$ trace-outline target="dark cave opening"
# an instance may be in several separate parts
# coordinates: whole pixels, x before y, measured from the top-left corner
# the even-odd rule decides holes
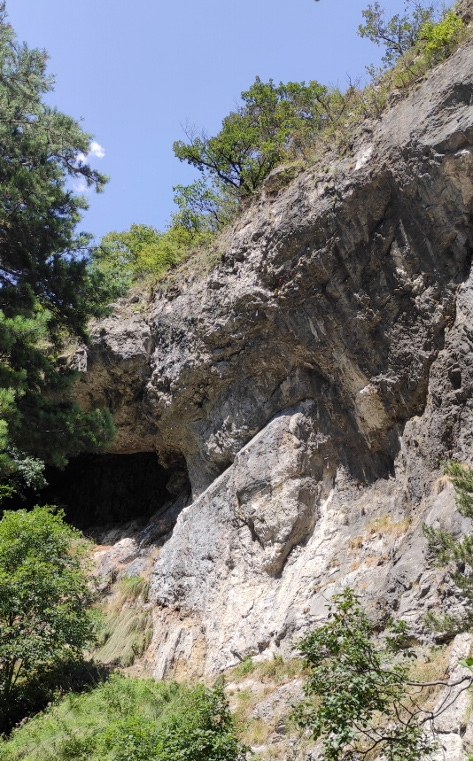
[[[36,494],[31,493],[3,502],[2,509],[32,508],[35,504],[53,504],[64,509],[68,522],[83,530],[93,527],[127,523],[134,520],[144,523],[170,500],[175,499],[177,479],[184,487],[186,478],[183,472],[167,469],[160,465],[155,453],[138,453],[123,455],[106,454],[94,455],[82,455],[72,459],[64,469],[47,467],[44,474],[49,485]]]

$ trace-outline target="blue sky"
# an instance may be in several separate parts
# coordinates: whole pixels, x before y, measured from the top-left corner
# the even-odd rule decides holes
[[[7,0],[8,17],[20,40],[32,47],[46,48],[50,56],[49,71],[56,76],[55,90],[49,100],[60,109],[82,121],[84,129],[93,134],[96,144],[92,164],[112,177],[102,196],[93,194],[82,227],[99,237],[111,230],[126,230],[133,222],[150,224],[163,230],[173,210],[172,185],[191,182],[196,176],[195,171],[178,161],[172,153],[172,141],[183,138],[182,127],[188,120],[212,134],[218,131],[222,118],[236,105],[240,92],[250,86],[257,75],[263,80],[298,81],[315,79],[323,83],[345,85],[348,74],[353,78],[363,74],[365,65],[379,60],[380,53],[374,45],[355,34],[368,0],[241,0],[232,3],[227,0],[134,0],[43,0]],[[403,9],[403,0],[388,0],[385,4],[393,13]]]

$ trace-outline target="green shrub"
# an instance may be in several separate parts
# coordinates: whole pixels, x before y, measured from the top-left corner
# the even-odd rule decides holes
[[[92,623],[88,611],[93,597],[83,562],[90,548],[78,531],[64,523],[62,512],[55,513],[51,507],[37,507],[32,511],[21,510],[14,512],[6,511],[0,523],[0,729],[5,732],[12,717],[18,714],[22,703],[28,703],[28,687],[64,661],[81,660],[84,646],[92,639]]]
[[[211,689],[201,686],[189,688],[173,683],[157,683],[151,680],[130,679],[114,674],[108,682],[83,695],[70,695],[14,732],[11,739],[0,744],[0,761],[126,761],[236,761],[243,758],[245,749],[237,739],[222,687]]]
[[[419,705],[419,689],[411,690],[408,677],[409,671],[405,659],[413,654],[405,647],[406,627],[403,622],[389,626],[388,635],[382,644],[376,641],[375,626],[360,605],[359,598],[349,587],[333,598],[326,623],[308,634],[299,644],[309,671],[304,688],[307,700],[296,708],[294,714],[299,726],[309,729],[314,740],[322,738],[326,761],[382,757],[389,761],[418,761],[431,753],[435,745],[434,741],[424,730],[424,724],[433,716]]]
[[[233,675],[237,678],[244,676],[254,671],[255,665],[251,657],[252,656],[247,656],[234,668]]]
[[[444,632],[447,636],[452,636],[458,632],[471,629],[473,622],[473,580],[469,570],[473,565],[473,536],[469,534],[458,537],[442,529],[436,529],[424,525],[423,530],[427,539],[429,551],[436,564],[442,567],[452,564],[451,576],[454,582],[463,593],[465,604],[465,610],[463,616],[454,616],[432,613],[427,617],[426,622],[432,629]],[[473,518],[473,469],[452,461],[447,461],[442,463],[443,472],[453,484],[455,492],[455,503],[460,514],[468,518]]]
[[[458,41],[464,29],[464,25],[462,19],[451,10],[447,10],[442,19],[437,23],[430,21],[423,25],[420,31],[420,39],[425,41],[424,53],[429,63],[434,64],[444,59],[451,53]]]
[[[125,290],[130,287],[135,280],[144,276],[151,275],[158,277],[179,261],[190,246],[195,240],[196,236],[181,225],[173,226],[163,233],[153,227],[141,224],[133,224],[128,231],[120,232],[111,232],[104,236],[99,247],[94,251],[89,265],[92,271],[96,270],[107,276],[111,282],[115,283],[118,290]]]

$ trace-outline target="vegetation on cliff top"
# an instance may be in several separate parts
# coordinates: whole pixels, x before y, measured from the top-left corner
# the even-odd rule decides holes
[[[388,93],[394,86],[405,90],[431,66],[449,55],[463,36],[463,22],[451,9],[436,16],[433,6],[407,0],[412,13],[386,20],[378,3],[368,6],[359,33],[384,46],[386,69],[372,72],[372,82],[363,91],[352,84],[345,93],[314,81],[288,84],[256,81],[242,96],[242,106],[224,118],[221,131],[214,137],[188,130],[187,141],[175,142],[175,156],[199,169],[203,177],[191,186],[175,188],[178,209],[166,231],[135,224],[126,232],[108,234],[97,249],[91,251],[89,237],[75,232],[85,200],[70,189],[69,180],[79,177],[98,191],[106,180],[83,161],[91,138],[72,119],[45,105],[43,96],[52,86],[45,73],[45,54],[17,44],[0,1],[0,110],[2,198],[0,205],[1,262],[0,271],[0,497],[26,485],[41,486],[43,460],[62,466],[70,455],[99,448],[113,432],[109,415],[99,410],[85,416],[66,396],[74,375],[60,360],[61,349],[72,336],[87,341],[86,320],[102,312],[104,303],[145,275],[159,276],[200,246],[204,246],[247,204],[276,166],[289,161],[311,162],[318,145],[336,144],[342,150],[349,150],[354,125],[367,116],[378,116],[386,105]],[[244,757],[246,750],[237,739],[222,686],[189,688],[114,678],[85,695],[71,695],[16,731],[11,741],[0,746],[0,759],[75,759],[233,761]],[[77,535],[46,507],[29,513],[7,513],[0,524],[0,718],[7,729],[20,703],[28,705],[28,691],[66,662],[79,658],[92,630],[87,608],[92,596],[82,565],[84,546]],[[299,723],[326,740],[325,753],[328,761],[367,755],[381,744],[388,759],[413,759],[429,753],[430,747],[409,692],[406,667],[399,660],[386,669],[384,656],[410,654],[399,645],[404,633],[400,628],[382,651],[374,649],[372,625],[348,590],[325,626],[310,634],[301,645],[311,670],[305,693],[320,700],[298,709]],[[430,533],[429,538],[440,560],[471,564],[470,538],[457,545],[447,534]],[[460,472],[451,471],[463,489],[471,490]],[[469,595],[471,583],[459,575],[456,579]],[[147,634],[134,648],[148,644]],[[125,663],[129,653],[119,653]]]
[[[258,77],[248,90],[241,93],[241,105],[223,119],[221,130],[214,137],[189,125],[185,130],[186,139],[174,142],[175,155],[201,172],[201,179],[189,186],[177,186],[175,199],[179,208],[164,233],[143,225],[134,225],[126,232],[108,234],[96,250],[93,259],[94,267],[114,278],[117,284],[123,287],[144,276],[156,280],[178,263],[187,260],[196,249],[208,246],[213,236],[239,214],[260,190],[269,174],[278,166],[289,162],[301,167],[310,164],[322,150],[337,150],[342,153],[350,150],[357,127],[365,118],[378,118],[387,105],[390,93],[395,89],[402,95],[434,65],[450,55],[465,35],[465,24],[453,9],[438,9],[438,4],[415,0],[406,0],[405,13],[388,18],[378,1],[363,10],[364,23],[358,29],[359,34],[384,48],[383,68],[369,67],[370,81],[364,89],[351,82],[345,91],[315,81],[279,83],[261,81]],[[289,171],[287,182],[295,175]]]

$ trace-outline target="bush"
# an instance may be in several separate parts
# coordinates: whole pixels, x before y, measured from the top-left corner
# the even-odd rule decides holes
[[[451,10],[447,10],[442,19],[437,23],[430,21],[424,24],[419,33],[420,38],[425,41],[424,53],[430,64],[434,64],[442,60],[450,54],[458,41],[464,28],[463,20]]]
[[[88,551],[88,545],[78,531],[64,524],[62,512],[54,513],[51,507],[37,507],[32,511],[5,512],[0,523],[0,729],[5,732],[22,703],[28,703],[28,690],[48,673],[54,672],[60,686],[60,673],[57,668],[62,662],[81,659],[83,648],[92,638],[92,622],[88,612],[92,596],[84,564]]]
[[[418,702],[418,688],[415,694],[409,691],[408,669],[406,659],[413,655],[405,646],[405,624],[390,625],[383,644],[376,643],[374,625],[360,606],[359,597],[348,587],[332,600],[327,623],[309,633],[299,644],[309,671],[304,691],[308,699],[297,707],[294,714],[300,727],[309,728],[314,739],[322,738],[326,761],[341,761],[382,755],[387,761],[417,761],[431,754],[434,747],[433,740],[423,730],[424,723],[432,718],[432,713],[423,711]]]
[[[444,567],[451,564],[451,576],[454,582],[463,593],[465,600],[465,612],[462,617],[458,617],[430,614],[427,621],[435,630],[446,632],[450,637],[458,632],[470,629],[473,624],[473,580],[470,570],[473,566],[473,536],[469,535],[458,537],[442,529],[435,529],[424,525],[423,530],[428,542],[428,547],[431,555],[437,564]],[[454,485],[456,506],[461,515],[468,518],[473,518],[473,469],[464,466],[452,461],[442,463],[443,472]]]
[[[150,680],[130,679],[114,674],[108,683],[101,685],[87,694],[68,696],[44,714],[38,716],[14,732],[10,740],[0,745],[0,760],[5,761],[120,761],[237,761],[244,758],[245,749],[236,737],[231,717],[222,687],[211,689],[201,686],[189,688],[173,683],[157,683]]]
[[[180,210],[173,215],[170,226],[162,232],[151,226],[133,223],[128,231],[109,233],[103,237],[100,244],[93,252],[89,265],[90,274],[99,274],[107,279],[109,290],[117,296],[127,291],[135,282],[148,278],[156,280],[163,276],[168,270],[186,258],[193,249],[207,243],[218,227],[215,214],[221,222],[225,221],[223,206],[218,206],[218,196],[209,190],[204,192],[195,184],[190,186],[175,186],[175,200]],[[210,208],[207,212],[197,210],[200,202]]]

